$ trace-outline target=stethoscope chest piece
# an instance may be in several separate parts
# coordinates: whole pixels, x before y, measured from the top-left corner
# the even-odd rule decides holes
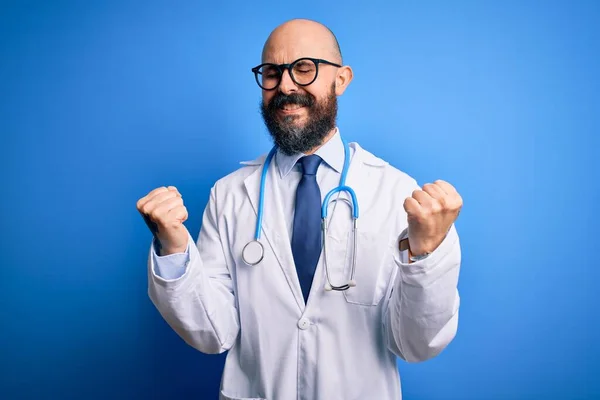
[[[252,266],[256,265],[261,262],[264,256],[264,247],[257,239],[246,244],[242,252],[242,257],[244,262],[248,265]]]

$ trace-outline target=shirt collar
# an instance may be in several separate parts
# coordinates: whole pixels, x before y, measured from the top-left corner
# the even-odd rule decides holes
[[[345,158],[345,151],[341,136],[337,126],[334,135],[313,154],[319,155],[324,162],[330,167],[340,174],[342,170]],[[285,177],[295,166],[298,160],[306,154],[301,153],[297,153],[290,156],[284,154],[278,150],[275,156],[281,178]]]

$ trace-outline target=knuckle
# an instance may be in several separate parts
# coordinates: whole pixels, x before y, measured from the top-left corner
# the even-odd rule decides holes
[[[151,210],[152,211],[150,203],[148,203],[150,202],[146,203],[142,206],[140,211],[145,214],[150,215]]]
[[[447,203],[448,203],[448,208],[455,210],[460,209],[462,206],[462,199],[459,194],[449,199]]]
[[[148,214],[152,220],[157,221],[159,221],[161,218],[161,214],[159,208],[155,208],[152,210],[150,210]]]
[[[149,210],[149,211],[152,216],[156,218],[161,218],[164,213],[164,205],[162,204],[158,204],[155,206],[151,208],[153,209]]]
[[[447,196],[441,196],[437,198],[436,201],[440,206],[441,209],[445,209],[450,208],[449,205],[450,203],[446,197]]]
[[[439,192],[440,191],[436,190],[433,186],[427,186],[429,187],[424,187],[424,189],[423,191],[431,196],[437,196]]]

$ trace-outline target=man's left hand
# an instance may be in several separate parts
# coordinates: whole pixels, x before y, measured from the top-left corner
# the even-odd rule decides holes
[[[414,190],[411,197],[405,198],[404,207],[407,214],[408,228],[408,237],[410,252],[414,255],[420,255],[433,252],[441,244],[453,223],[457,218],[462,207],[463,201],[461,197],[452,185],[442,180],[438,180],[431,184],[424,184],[421,190]]]

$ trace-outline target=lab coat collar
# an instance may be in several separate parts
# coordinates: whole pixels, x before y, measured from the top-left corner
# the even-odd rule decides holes
[[[358,160],[358,161],[371,166],[380,167],[384,166],[388,164],[387,162],[377,157],[371,153],[363,149],[359,144],[355,142],[350,142],[349,146],[354,149],[354,153],[353,160]],[[241,165],[250,166],[258,166],[263,165],[267,155],[266,153],[253,160],[243,161],[240,162]],[[342,157],[339,166],[335,167],[331,166],[337,171],[341,171],[343,166],[344,158],[343,151],[342,153]],[[341,144],[341,138],[338,133],[338,137]],[[343,144],[341,149],[343,150]],[[330,142],[334,139],[332,138]]]

